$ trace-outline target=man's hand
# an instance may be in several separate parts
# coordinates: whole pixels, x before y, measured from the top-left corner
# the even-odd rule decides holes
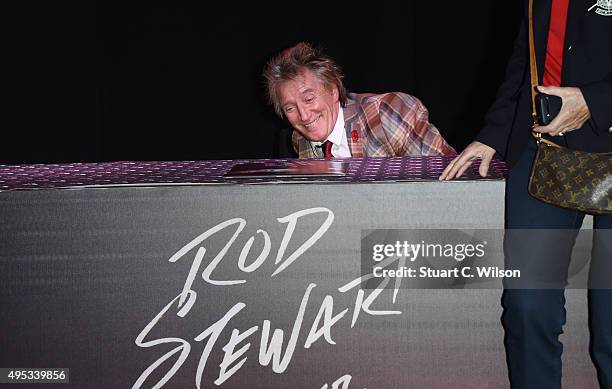
[[[479,173],[482,177],[486,177],[492,159],[495,154],[495,150],[489,146],[477,141],[474,141],[465,148],[465,150],[449,163],[439,178],[439,180],[450,180],[463,174],[467,170],[474,160],[478,158],[482,159],[479,169]]]
[[[591,116],[590,111],[580,89],[573,87],[548,87],[538,86],[537,89],[541,92],[552,95],[558,96],[562,98],[562,106],[558,115],[554,118],[552,122],[546,126],[536,127],[534,131],[553,136],[562,135],[568,132],[581,128],[583,125]]]

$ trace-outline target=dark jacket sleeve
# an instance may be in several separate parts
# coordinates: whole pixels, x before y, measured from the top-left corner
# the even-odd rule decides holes
[[[514,43],[513,52],[506,69],[505,79],[498,91],[494,102],[485,116],[485,124],[477,136],[476,140],[490,146],[496,150],[498,154],[504,158],[514,118],[517,110],[517,106],[521,89],[525,84],[525,77],[529,77],[529,51],[527,29],[527,21],[525,18],[521,23],[518,35]]]
[[[580,88],[591,113],[591,121],[594,130],[598,135],[603,136],[607,135],[612,136],[612,73],[609,73],[603,80],[587,84],[580,87]]]

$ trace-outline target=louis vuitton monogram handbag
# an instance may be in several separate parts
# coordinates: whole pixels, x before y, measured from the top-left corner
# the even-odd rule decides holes
[[[592,153],[570,149],[553,144],[545,139],[541,139],[531,173],[529,184],[529,192],[532,196],[550,204],[594,214],[612,214],[612,153]]]
[[[541,137],[540,133],[533,133],[538,143],[538,149],[530,177],[528,190],[532,196],[549,204],[593,214],[612,214],[612,153],[593,153],[565,148]],[[535,93],[535,88],[538,84],[538,77],[534,51],[532,8],[533,0],[530,0],[529,31],[530,57],[532,92],[532,112],[535,127],[538,121],[536,112]]]

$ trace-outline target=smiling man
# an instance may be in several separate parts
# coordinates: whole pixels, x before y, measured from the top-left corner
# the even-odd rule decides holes
[[[394,92],[382,94],[363,94],[347,93],[342,83],[342,73],[336,62],[308,43],[302,42],[278,54],[267,63],[263,73],[266,80],[269,98],[278,114],[287,118],[293,128],[293,145],[300,158],[327,157],[347,158],[352,157],[425,156],[455,155],[455,150],[448,145],[434,125],[429,122],[427,108],[416,98],[404,93]]]

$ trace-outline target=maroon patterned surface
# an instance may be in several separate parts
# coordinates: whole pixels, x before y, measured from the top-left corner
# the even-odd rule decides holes
[[[273,178],[256,179],[250,178],[224,178],[223,175],[236,164],[255,161],[253,160],[210,160],[204,161],[141,162],[76,163],[62,164],[0,165],[0,190],[100,186],[135,185],[145,186],[152,185],[209,184],[254,184],[281,181]],[[323,181],[338,182],[411,181],[435,181],[452,157],[391,157],[389,158],[351,158],[347,175],[342,177],[319,178],[315,180],[308,178],[283,178],[281,182],[319,182]],[[506,167],[502,161],[493,160],[488,179],[500,179],[506,176]],[[460,180],[480,179],[477,170],[479,164],[475,163]]]

